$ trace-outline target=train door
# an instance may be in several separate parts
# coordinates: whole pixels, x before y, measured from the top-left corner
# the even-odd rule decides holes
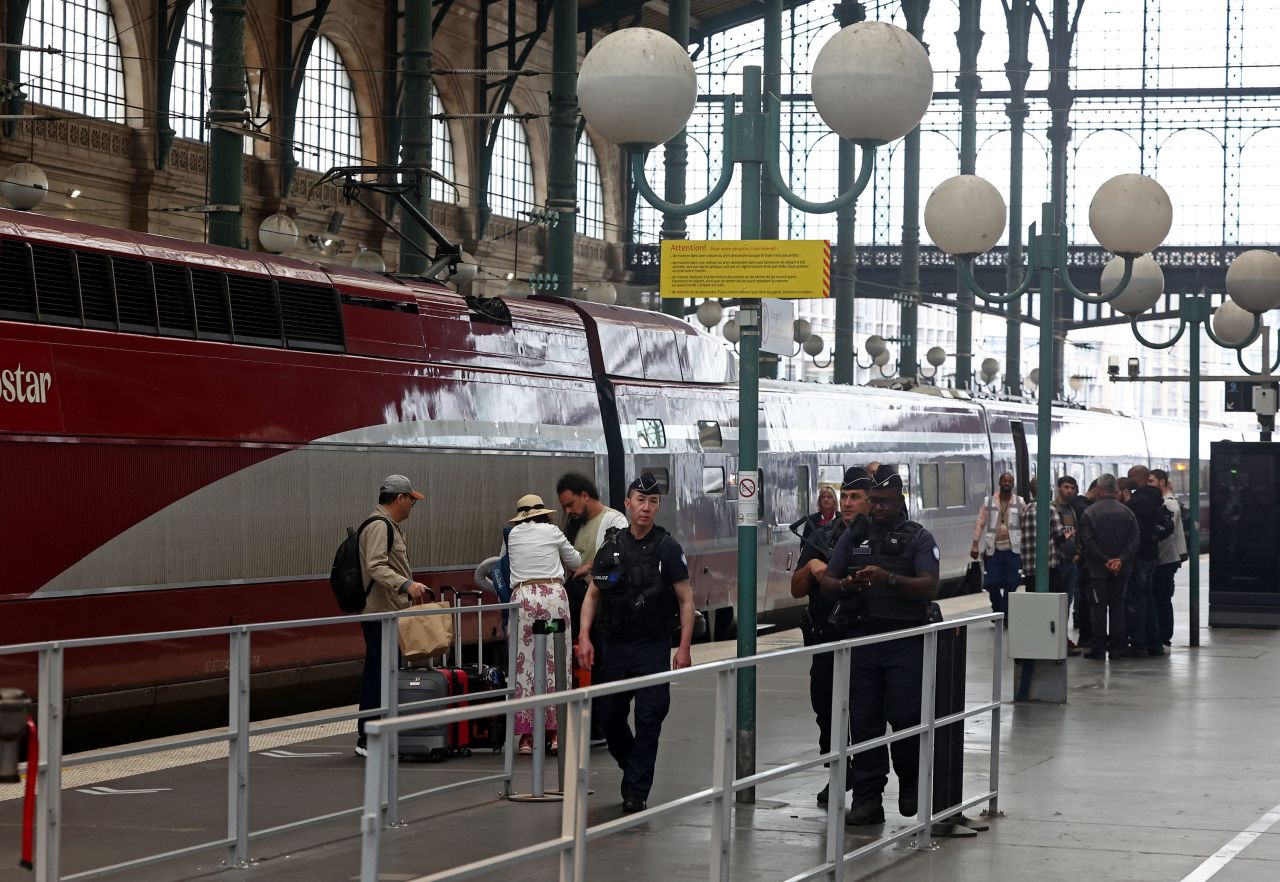
[[[1022,420],[1010,420],[1010,428],[1015,450],[1015,457],[1014,474],[1018,493],[1025,500],[1030,500],[1031,493],[1030,463],[1025,424]]]

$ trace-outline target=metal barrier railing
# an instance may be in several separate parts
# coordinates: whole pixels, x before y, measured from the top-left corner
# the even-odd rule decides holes
[[[398,612],[342,616],[0,646],[0,655],[38,654],[38,728],[42,745],[36,773],[38,796],[34,877],[37,881],[84,880],[216,848],[227,848],[227,865],[240,868],[249,865],[249,841],[363,813],[360,806],[255,831],[249,830],[249,749],[252,736],[363,718],[395,717],[406,709],[428,710],[467,700],[465,696],[452,696],[398,705],[398,617],[442,615],[455,616],[455,651],[461,656],[461,623],[464,617],[477,616],[477,633],[482,637],[484,613],[513,609],[516,613],[507,637],[509,667],[514,663],[518,633],[519,603],[425,609],[412,607]],[[62,769],[221,742],[228,743],[227,837],[65,876],[61,876]],[[226,732],[176,739],[162,744],[120,748],[83,757],[63,758],[64,655],[67,651],[91,647],[215,637],[229,639],[228,722]],[[251,636],[256,632],[322,627],[367,621],[381,622],[381,703],[378,708],[254,727],[250,722]],[[511,793],[513,750],[505,749],[503,771],[407,794],[399,795],[395,765],[380,767],[384,773],[380,791],[386,795],[383,816],[387,824],[398,824],[399,803],[490,781],[503,781],[503,793]],[[475,716],[491,716],[505,712],[507,739],[513,737],[515,708],[498,701],[475,706],[488,709]],[[509,676],[507,688],[486,693],[486,698],[514,695]]]
[[[509,700],[479,708],[459,708],[368,722],[366,729],[368,753],[362,819],[361,881],[378,882],[381,832],[390,822],[395,803],[385,785],[394,775],[395,744],[399,731],[428,724],[446,725],[492,714],[560,705],[568,710],[560,725],[560,746],[565,768],[560,836],[553,839],[420,877],[414,882],[444,882],[478,877],[531,859],[558,856],[560,882],[586,880],[587,842],[711,800],[712,809],[708,878],[725,882],[731,879],[732,812],[736,792],[829,764],[826,861],[790,877],[787,882],[824,877],[843,880],[846,863],[912,837],[918,847],[930,847],[932,824],[987,801],[989,814],[998,814],[998,790],[1003,628],[994,628],[991,701],[936,719],[934,697],[938,632],[985,622],[999,622],[1004,616],[992,612],[888,633],[722,661],[558,693]],[[850,668],[853,649],[916,636],[924,636],[920,724],[899,731],[741,778],[736,777],[736,701],[738,672],[767,662],[833,652],[831,744],[845,745],[849,736]],[[635,813],[588,827],[587,818],[591,701],[597,697],[709,675],[716,675],[716,695],[711,786]],[[850,852],[844,852],[846,757],[919,735],[918,811],[915,823]],[[933,812],[934,730],[985,714],[991,715],[989,791]]]

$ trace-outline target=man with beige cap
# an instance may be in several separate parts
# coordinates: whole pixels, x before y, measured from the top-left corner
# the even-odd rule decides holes
[[[367,591],[363,614],[396,611],[422,599],[428,589],[413,578],[404,534],[401,526],[424,495],[415,490],[407,476],[394,474],[386,477],[381,484],[376,507],[360,527],[359,540],[362,578]],[[365,664],[360,686],[360,711],[381,707],[380,673],[382,668],[382,647],[381,624],[377,621],[360,622],[366,646]],[[358,720],[358,737],[355,751],[358,756],[366,757],[365,717]]]
[[[506,547],[509,558],[513,602],[520,604],[518,641],[513,684],[515,698],[535,694],[533,624],[535,620],[563,619],[568,623],[570,616],[569,602],[564,583],[566,568],[571,572],[581,564],[581,556],[551,519],[554,511],[548,508],[540,496],[529,494],[517,500],[517,514],[509,521],[514,525],[507,536]],[[520,754],[531,754],[533,749],[533,710],[525,709],[516,713],[515,730],[520,737],[518,750]],[[554,691],[556,662],[564,663],[550,647],[546,655],[546,682],[548,691]],[[553,753],[558,749],[556,713],[553,708],[546,711],[546,727]]]

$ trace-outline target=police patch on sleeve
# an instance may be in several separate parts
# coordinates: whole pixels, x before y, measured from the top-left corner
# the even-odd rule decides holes
[[[682,552],[681,558],[681,562],[687,569],[687,560],[686,556]]]
[[[932,550],[932,554],[936,561],[940,560],[940,551],[939,546],[935,545]]]

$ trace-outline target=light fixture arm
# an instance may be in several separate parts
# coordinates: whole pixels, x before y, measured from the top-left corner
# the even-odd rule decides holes
[[[1115,287],[1110,292],[1091,295],[1082,291],[1071,282],[1068,271],[1066,237],[1062,235],[1056,236],[1057,256],[1056,263],[1060,281],[1064,289],[1079,301],[1090,304],[1101,304],[1110,302],[1120,296],[1125,290],[1131,281],[1136,255],[1129,254],[1119,255],[1123,260],[1123,275]]]
[[[1280,331],[1278,331],[1276,336],[1277,342],[1276,350],[1277,348],[1276,360],[1268,367],[1266,364],[1266,354],[1264,348],[1263,363],[1262,369],[1256,371],[1244,363],[1244,346],[1237,348],[1237,359],[1240,366],[1245,373],[1256,376],[1270,376],[1280,372]]]
[[[735,98],[731,96],[724,99],[723,104],[724,121],[723,126],[724,154],[726,158],[722,165],[721,172],[716,184],[706,196],[695,202],[681,205],[667,201],[658,196],[647,181],[645,174],[645,162],[651,148],[633,149],[631,155],[632,177],[641,196],[653,207],[662,213],[685,217],[705,212],[722,199],[732,182],[736,164],[735,160],[734,118]]]
[[[823,214],[834,212],[854,202],[866,189],[874,173],[877,142],[855,142],[862,152],[860,171],[852,186],[832,200],[825,202],[816,202],[805,199],[794,192],[783,178],[777,156],[777,148],[781,141],[781,106],[777,95],[770,94],[767,99],[766,123],[768,127],[767,141],[768,149],[773,152],[767,163],[767,172],[770,182],[778,194],[791,206],[806,213]]]
[[[827,360],[825,363],[819,363],[817,356],[810,356],[815,366],[821,369],[825,369],[831,365],[834,359],[834,350],[831,350]]]
[[[975,255],[957,255],[956,261],[961,273],[963,282],[967,289],[976,296],[989,303],[996,304],[1008,303],[1019,299],[1028,291],[1035,277],[1036,268],[1032,266],[1028,267],[1023,279],[1017,288],[1004,294],[993,294],[982,289],[973,274],[972,265]],[[1030,227],[1030,240],[1034,242],[1035,234],[1035,227],[1033,223]]]
[[[1262,326],[1261,315],[1253,313],[1253,327],[1248,336],[1241,343],[1232,343],[1223,340],[1216,335],[1208,318],[1208,305],[1206,300],[1205,303],[1203,325],[1206,333],[1210,340],[1221,347],[1236,350],[1240,353],[1255,342],[1261,334]]]

